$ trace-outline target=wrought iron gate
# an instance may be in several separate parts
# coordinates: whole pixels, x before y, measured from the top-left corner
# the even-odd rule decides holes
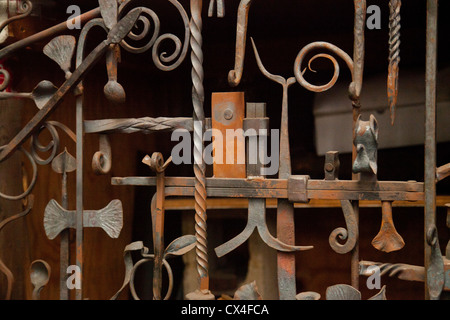
[[[123,225],[121,200],[113,200],[102,210],[88,210],[83,206],[84,134],[100,134],[99,150],[92,159],[92,169],[99,174],[108,174],[112,168],[109,134],[141,132],[151,134],[181,130],[193,133],[194,177],[171,177],[164,175],[173,158],[165,159],[158,151],[141,160],[155,172],[155,177],[113,177],[111,183],[118,186],[156,186],[156,192],[151,201],[153,249],[146,248],[141,240],[124,247],[125,272],[123,285],[111,299],[117,298],[128,286],[134,299],[139,299],[134,286],[135,271],[144,263],[153,262],[153,299],[170,299],[174,276],[168,259],[195,250],[198,281],[197,290],[185,296],[191,300],[212,300],[216,298],[210,291],[208,257],[207,198],[248,198],[248,222],[241,234],[214,249],[217,256],[222,257],[246,242],[256,229],[266,245],[277,251],[277,274],[279,298],[284,300],[321,298],[316,292],[296,292],[295,252],[314,249],[312,245],[296,245],[294,223],[294,204],[318,200],[339,200],[346,223],[346,228],[337,228],[330,234],[329,244],[336,253],[351,255],[351,285],[339,284],[328,288],[325,299],[362,299],[358,290],[360,275],[371,276],[376,271],[410,281],[424,281],[426,299],[439,299],[444,290],[450,290],[450,249],[444,257],[439,246],[436,224],[436,183],[450,175],[450,165],[436,167],[436,69],[438,0],[427,0],[425,182],[405,181],[382,181],[377,179],[378,124],[374,115],[367,119],[361,118],[361,97],[365,56],[366,0],[354,0],[354,49],[351,55],[329,42],[316,41],[301,49],[294,63],[292,78],[283,78],[266,69],[252,38],[251,42],[260,72],[283,89],[279,143],[279,169],[276,178],[266,178],[265,167],[252,148],[268,136],[269,124],[264,104],[245,104],[244,92],[217,93],[213,95],[211,118],[205,118],[204,105],[205,99],[202,39],[202,0],[191,0],[189,12],[176,0],[168,0],[178,12],[185,29],[182,40],[172,34],[160,34],[159,18],[150,6],[136,6],[134,0],[99,0],[99,7],[76,17],[83,26],[77,40],[73,35],[57,35],[66,32],[68,24],[64,22],[0,49],[0,58],[4,58],[37,41],[55,36],[44,48],[44,54],[57,63],[64,73],[65,81],[59,88],[47,80],[42,81],[29,93],[0,92],[0,99],[32,99],[38,110],[26,126],[7,144],[0,148],[0,163],[16,152],[23,152],[31,164],[33,174],[25,192],[16,196],[0,193],[1,198],[13,201],[26,201],[27,209],[0,222],[0,230],[7,224],[28,214],[33,208],[33,189],[38,173],[37,165],[50,165],[62,178],[61,202],[51,199],[46,208],[43,224],[48,239],[61,238],[60,300],[69,299],[69,289],[66,283],[70,252],[69,227],[76,230],[76,266],[81,272],[75,298],[82,299],[83,273],[83,230],[88,227],[101,228],[112,238],[118,238]],[[170,117],[85,120],[83,116],[83,78],[106,55],[108,81],[103,92],[111,102],[123,102],[126,98],[125,90],[118,81],[117,70],[121,50],[138,54],[152,50],[152,59],[156,67],[164,71],[173,71],[190,57],[193,117]],[[333,87],[339,76],[339,65],[335,57],[342,59],[352,75],[348,93],[353,115],[352,180],[339,180],[339,152],[327,152],[324,167],[324,179],[312,179],[307,175],[292,175],[288,123],[288,88],[296,84],[312,92],[323,92]],[[363,261],[359,257],[359,203],[365,199],[381,203],[382,225],[372,244],[378,251],[387,252],[401,250],[405,243],[393,224],[392,211],[394,201],[424,202],[424,266]],[[247,153],[244,163],[236,164],[213,163],[214,177],[207,177],[206,170],[204,134],[211,129],[224,135],[227,129],[239,130],[236,138]],[[195,201],[195,234],[181,236],[167,245],[164,240],[165,200],[170,197],[193,197]],[[400,0],[389,0],[389,65],[387,81],[387,91],[392,125],[395,121],[397,101],[400,54]],[[247,27],[252,0],[241,0],[238,9],[236,36],[235,65],[228,76],[229,87],[237,87],[242,79],[247,42]],[[309,83],[303,76],[316,58],[326,58],[334,65],[334,76],[328,84],[319,86]],[[76,95],[76,128],[73,132],[69,126],[49,119],[68,93]],[[38,300],[40,291],[48,280],[49,268],[45,261],[39,260],[31,264],[31,279],[34,286],[33,298]],[[272,235],[266,224],[266,199],[275,199],[277,203],[277,236]],[[67,173],[76,171],[76,211],[67,210]],[[85,51],[88,34],[94,27],[105,30],[105,39],[89,53]],[[1,30],[12,21],[26,17],[31,11],[33,1],[20,1],[16,12],[2,24]],[[235,299],[260,299],[256,284],[252,283],[237,289]],[[58,129],[68,135],[76,144],[76,156],[59,147]],[[210,0],[208,14],[224,17],[224,0]],[[0,259],[0,269],[8,278],[7,300],[11,297],[13,275]],[[39,144],[38,135],[45,129],[52,135],[53,142],[46,146]],[[176,45],[173,54],[160,53],[160,44],[170,40]],[[226,143],[218,148],[216,139],[214,161],[227,150]],[[145,46],[134,46],[148,34],[151,24],[153,33]],[[8,86],[10,74],[2,68],[3,79],[2,90]],[[169,288],[163,288],[162,279],[164,269],[169,278]],[[372,299],[385,299],[385,287]],[[138,20],[144,26],[140,33],[133,29]],[[51,157],[41,159],[37,153],[50,151]],[[307,68],[305,60],[313,51],[324,51],[309,58]],[[133,261],[132,252],[140,253],[140,260]],[[28,151],[23,144],[31,139],[31,146]],[[74,53],[76,62],[71,64]]]

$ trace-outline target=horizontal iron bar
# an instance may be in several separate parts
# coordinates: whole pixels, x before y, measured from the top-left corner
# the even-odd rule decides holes
[[[211,210],[236,209],[248,209],[248,199],[238,198],[231,199],[229,198],[209,198],[207,201],[207,208]],[[195,200],[191,197],[168,197],[165,202],[165,211],[188,210],[195,210]],[[295,208],[341,208],[341,204],[340,200],[313,199],[308,203],[294,203]],[[392,205],[395,208],[408,207],[423,208],[425,202],[421,201],[412,202],[410,201],[394,201]],[[359,202],[360,208],[381,208],[381,202],[374,200],[364,200]],[[450,196],[437,196],[437,207],[446,207],[446,204],[450,203]],[[277,199],[266,199],[266,208],[273,209],[277,208]]]
[[[363,200],[374,200],[393,201],[397,200],[406,201],[419,201],[424,199],[423,187],[423,183],[415,182],[400,182],[382,181],[370,182],[339,180],[332,181],[318,180],[309,180],[307,186],[308,199],[318,199]],[[288,179],[241,179],[219,178],[206,178],[206,185],[208,197],[260,198],[269,198],[288,199]],[[192,196],[194,193],[194,186],[195,182],[194,178],[188,177],[166,177],[165,182],[167,191],[174,192],[176,196]],[[156,177],[133,177],[119,178],[112,178],[112,185],[156,186]]]
[[[183,129],[193,132],[193,118],[183,117],[173,117],[175,118],[163,117],[154,118],[148,117],[144,117],[142,118],[105,119],[99,120],[84,120],[84,129],[85,133],[102,133],[106,134],[119,133],[125,133],[129,134],[134,133],[140,133],[149,134],[157,132],[167,132],[174,131],[178,129]],[[207,118],[205,121],[205,129],[207,130],[211,128],[211,119]]]

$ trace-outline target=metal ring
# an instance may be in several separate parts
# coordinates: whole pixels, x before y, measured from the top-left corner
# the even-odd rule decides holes
[[[131,272],[129,285],[130,287],[130,291],[132,295],[135,300],[141,300],[137,294],[134,285],[134,281],[135,273],[138,267],[143,264],[154,260],[154,256],[155,255],[151,254],[149,255],[145,255],[150,258],[142,259],[135,264]],[[163,264],[167,271],[169,279],[169,287],[167,292],[166,295],[163,300],[168,300],[170,297],[172,293],[173,287],[173,273],[171,268],[169,264],[166,259],[163,259]]]

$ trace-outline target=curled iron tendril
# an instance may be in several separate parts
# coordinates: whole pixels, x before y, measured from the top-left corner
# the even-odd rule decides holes
[[[19,147],[18,151],[19,150],[24,153],[25,156],[27,157],[31,164],[32,168],[32,172],[33,172],[31,181],[26,189],[22,194],[15,196],[8,195],[0,192],[0,198],[8,200],[15,201],[23,199],[29,195],[34,187],[36,182],[37,176],[37,166],[36,162],[31,154],[22,147]],[[1,145],[0,150],[0,151],[4,149],[6,147]]]
[[[29,152],[21,146],[19,149],[26,157],[30,162],[32,169],[32,177],[30,183],[26,183],[26,189],[22,194],[14,196],[8,195],[0,192],[0,198],[13,201],[21,200],[28,196],[34,188],[37,178],[37,164],[41,165],[45,165],[50,163],[58,153],[60,139],[56,128],[59,128],[63,131],[76,143],[76,139],[75,135],[68,127],[61,123],[56,121],[48,121],[32,136],[31,143],[31,151]],[[40,134],[44,129],[48,130],[52,139],[48,144],[44,145],[39,142],[38,138]],[[46,152],[52,150],[50,156],[46,159],[42,159],[38,154],[38,152]],[[5,146],[1,146],[0,151],[5,148]]]
[[[341,204],[346,224],[346,228],[340,227],[333,230],[329,237],[329,243],[332,248],[336,253],[343,254],[347,253],[353,250],[356,244],[358,237],[358,228],[357,219],[354,211],[350,201],[346,200],[342,200]],[[342,245],[338,240],[338,239],[345,241]]]
[[[14,221],[27,215],[31,210],[33,206],[34,202],[34,197],[33,195],[29,195],[27,199],[27,206],[25,210],[20,213],[17,214],[5,219],[4,220],[0,222],[0,231],[8,224]],[[13,282],[14,282],[14,276],[10,269],[6,266],[2,260],[0,258],[0,271],[6,275],[7,279],[6,301],[11,299],[11,298]]]
[[[58,153],[59,150],[60,140],[57,128],[60,128],[63,132],[67,134],[72,141],[76,143],[76,137],[73,131],[63,124],[59,122],[55,121],[48,121],[38,130],[34,134],[31,139],[31,154],[34,160],[40,165],[46,165],[50,163]],[[45,129],[47,129],[51,136],[51,140],[48,144],[44,145],[39,141],[39,137],[41,133]],[[49,157],[45,159],[41,158],[38,154],[38,152],[47,152],[51,149],[51,153]]]
[[[133,47],[127,40],[123,40],[120,44],[126,51],[137,54],[146,52],[152,47],[152,58],[157,68],[163,71],[171,71],[177,68],[184,60],[188,51],[190,34],[189,23],[189,17],[181,4],[176,0],[169,0],[169,2],[173,4],[179,12],[183,20],[185,31],[184,41],[183,42],[176,36],[170,33],[159,35],[160,27],[160,22],[158,17],[154,11],[146,7],[142,7],[143,15],[140,16],[138,21],[142,26],[141,30],[137,33],[133,31],[128,35],[128,39],[134,41],[141,41],[148,37],[151,30],[154,30],[147,43],[140,47]],[[161,43],[165,40],[172,40],[175,46],[174,52],[170,55],[166,52],[159,53]],[[127,0],[122,3],[119,8],[119,14],[123,13],[132,0]],[[151,27],[153,23],[153,29]]]
[[[316,72],[311,67],[311,63],[318,58],[326,58],[332,62],[334,69],[334,73],[332,79],[327,84],[318,86],[310,83],[304,79],[303,75],[305,71],[301,71],[302,64],[308,54],[312,51],[320,49],[324,49],[330,51],[342,59],[343,59],[350,70],[353,79],[354,71],[354,64],[352,58],[344,51],[331,43],[325,42],[313,42],[302,49],[299,53],[295,61],[294,68],[294,73],[298,83],[303,87],[310,91],[317,92],[323,92],[328,90],[333,87],[339,78],[340,70],[339,64],[333,56],[323,53],[315,55],[309,60],[308,65],[311,71]],[[351,98],[355,96],[353,86],[354,88],[354,81],[350,86],[350,94]]]

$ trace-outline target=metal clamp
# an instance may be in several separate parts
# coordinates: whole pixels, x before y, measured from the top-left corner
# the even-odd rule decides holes
[[[308,192],[307,187],[310,177],[306,175],[293,175],[289,177],[288,182],[288,200],[292,202],[303,203],[308,203],[309,201],[308,196]]]

